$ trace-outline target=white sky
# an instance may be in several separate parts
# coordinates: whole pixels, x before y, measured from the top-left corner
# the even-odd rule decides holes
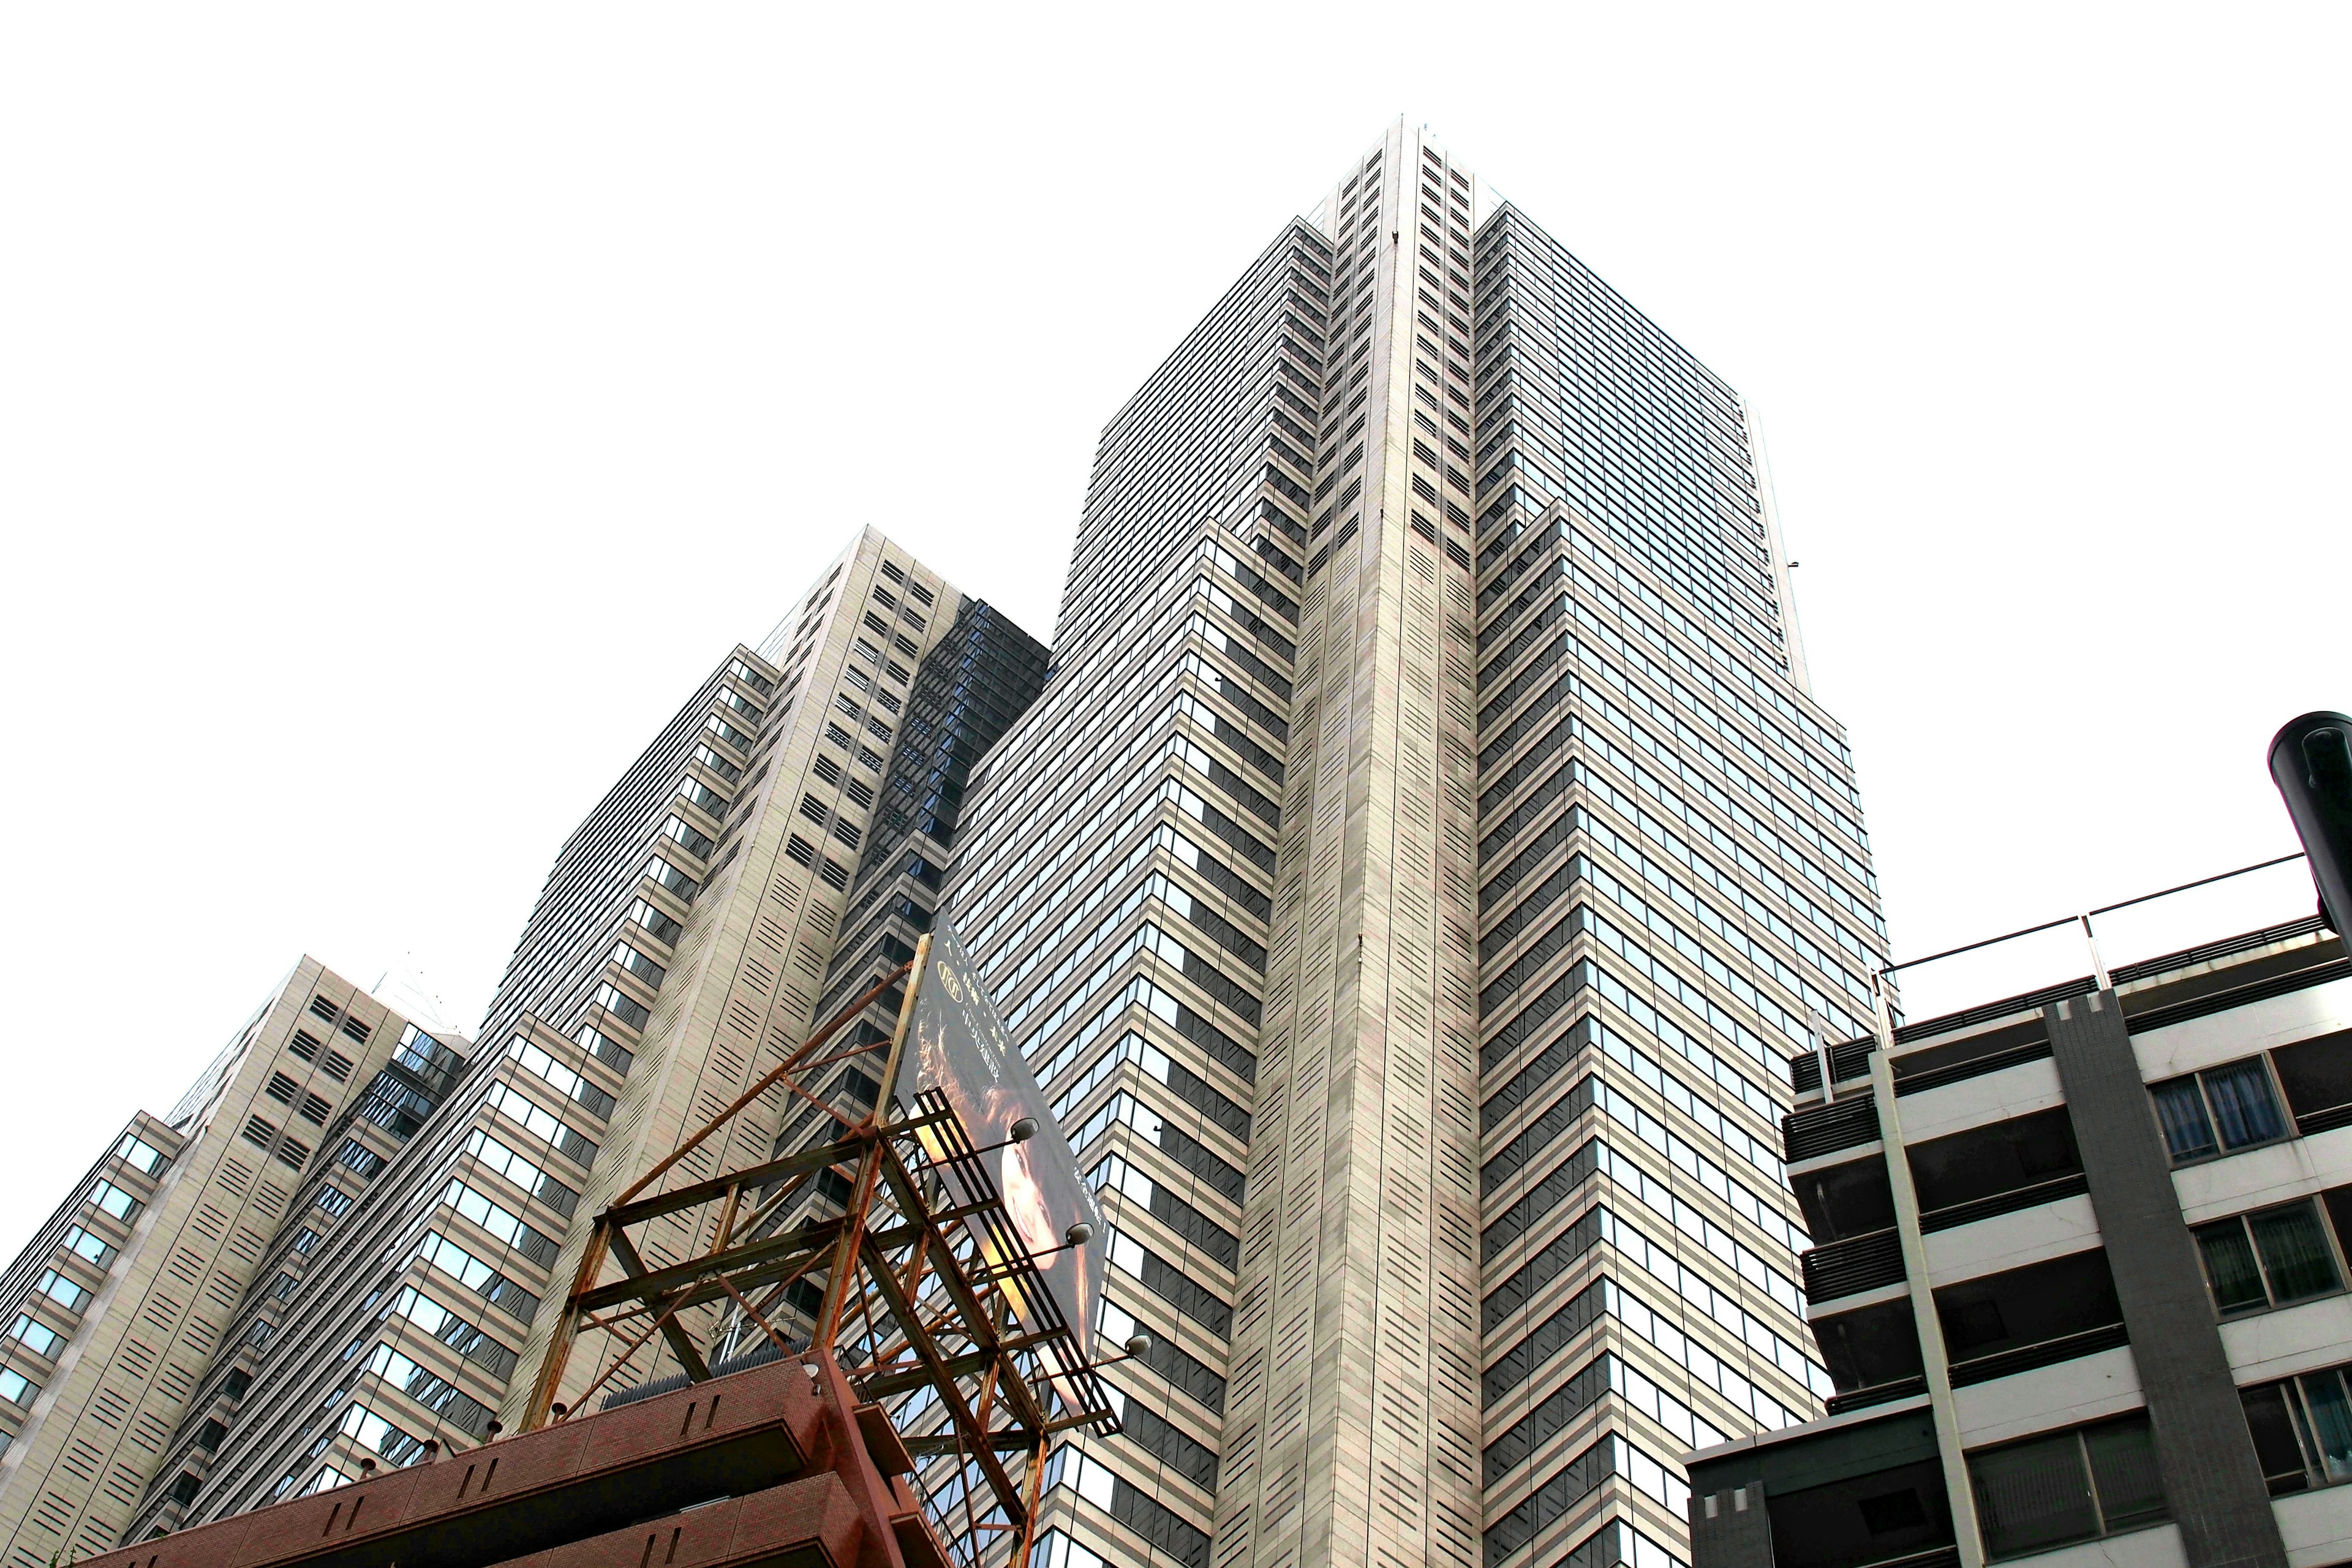
[[[1045,637],[1099,425],[1258,250],[1401,111],[1413,116],[1750,397],[1767,430],[1819,695],[1851,728],[1897,952],[1912,955],[2286,851],[2294,838],[2263,765],[2273,728],[2310,707],[2352,707],[2346,500],[2346,7],[2089,5],[1340,7],[537,7],[15,5],[0,26],[0,521],[7,533],[7,806],[26,830],[5,925],[15,965],[0,1171],[0,1254],[14,1247],[135,1106],[163,1110],[302,951],[363,982],[412,963],[458,1017],[478,1018],[560,842],[729,645],[759,637],[858,523],[870,521]]]

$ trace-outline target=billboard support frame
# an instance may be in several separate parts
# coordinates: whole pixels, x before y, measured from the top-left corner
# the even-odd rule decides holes
[[[604,1387],[643,1381],[650,1368],[627,1369],[656,1341],[690,1384],[714,1376],[683,1316],[700,1306],[730,1310],[820,1378],[837,1371],[871,1404],[930,1389],[948,1418],[942,1428],[904,1437],[919,1490],[923,1466],[952,1456],[989,1496],[961,1488],[967,1568],[978,1568],[994,1535],[1013,1537],[1005,1568],[1026,1568],[1036,1532],[1044,1469],[1058,1435],[1082,1429],[1116,1431],[1118,1418],[1087,1349],[1090,1324],[1066,1322],[1045,1289],[1039,1252],[1021,1237],[980,1154],[945,1094],[922,1089],[905,1105],[896,1093],[933,945],[925,932],[909,961],[891,971],[617,1196],[596,1218],[518,1426],[525,1432],[565,1418]],[[656,1192],[657,1182],[777,1087],[834,1116],[834,1136],[793,1153]],[[828,1051],[829,1041],[906,979],[874,1104],[856,1121],[814,1094],[815,1074],[886,1047],[883,1039]],[[626,1233],[634,1226],[693,1211],[710,1215],[708,1247],[678,1263],[652,1267]],[[841,1215],[774,1231],[773,1217],[824,1172],[855,1173]],[[788,1291],[821,1274],[825,1284],[806,1348],[771,1315]],[[603,1335],[604,1364],[568,1408],[558,1401],[581,1338]]]

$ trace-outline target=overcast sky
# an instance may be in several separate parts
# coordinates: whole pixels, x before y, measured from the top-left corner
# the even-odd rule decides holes
[[[1096,431],[1250,258],[1402,112],[1434,134],[1750,397],[1769,440],[1818,696],[1850,726],[1897,954],[1913,955],[2293,849],[2263,749],[2288,716],[2352,703],[2347,600],[2345,6],[1952,5],[1108,8],[468,5],[13,6],[0,33],[0,517],[6,526],[8,804],[18,823],[0,1252],[14,1248],[135,1107],[163,1110],[304,951],[362,984],[409,965],[466,1025],[478,1017],[562,839],[731,643],[759,639],[859,523],[869,523],[1047,636]],[[2273,916],[2309,908],[2290,879]]]

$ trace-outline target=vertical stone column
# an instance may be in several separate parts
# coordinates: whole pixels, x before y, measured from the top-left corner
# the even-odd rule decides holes
[[[1218,1523],[1217,1564],[1474,1565],[1477,1560],[1475,1026],[1468,864],[1472,813],[1467,589],[1437,546],[1409,530],[1412,186],[1422,153],[1419,136],[1400,125],[1386,141],[1378,310],[1370,359],[1360,524],[1333,528],[1328,563],[1306,588],[1259,1094],[1224,1447],[1229,1479]],[[1343,414],[1353,391],[1336,356],[1326,395]]]

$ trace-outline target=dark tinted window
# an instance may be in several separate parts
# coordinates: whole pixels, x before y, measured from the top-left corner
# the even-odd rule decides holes
[[[2342,1108],[2352,1108],[2352,1029],[2287,1046],[2271,1052],[2273,1063],[2293,1116],[2300,1121]]]
[[[2136,1529],[2170,1517],[2156,1464],[2152,1436],[2145,1412],[2091,1426],[2043,1436],[1968,1457],[1968,1465],[1987,1554],[1997,1560]]]
[[[2332,1291],[2341,1284],[2334,1252],[2314,1204],[2306,1200],[2200,1226],[2194,1232],[2218,1309],[2225,1315],[2284,1305]]]
[[[1921,1211],[1926,1214],[2034,1185],[2082,1170],[2067,1110],[2063,1106],[1913,1145],[1907,1151]]]
[[[2258,1057],[2149,1086],[2172,1159],[2178,1163],[2246,1147],[2283,1137],[2288,1131],[2262,1058]]]
[[[1944,1287],[1934,1292],[1950,1360],[1957,1363],[2030,1345],[2043,1343],[2119,1322],[2122,1315],[2103,1249],[2094,1248],[2017,1269]]]

